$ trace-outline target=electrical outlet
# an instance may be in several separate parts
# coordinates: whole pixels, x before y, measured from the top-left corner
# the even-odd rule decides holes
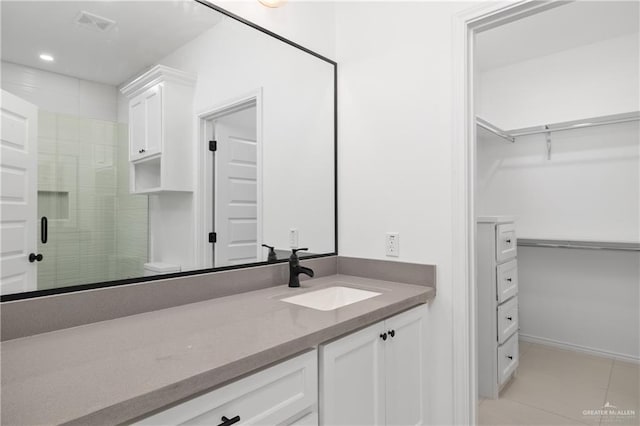
[[[295,228],[291,228],[289,231],[289,244],[290,248],[298,248],[299,235],[298,231],[299,230]]]
[[[386,242],[385,247],[387,256],[398,257],[399,255],[399,233],[395,232],[390,232],[386,234]]]

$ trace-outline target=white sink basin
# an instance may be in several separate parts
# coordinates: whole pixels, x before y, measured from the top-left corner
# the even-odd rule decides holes
[[[282,301],[318,310],[325,311],[333,310],[342,307],[380,295],[382,293],[340,286],[334,286],[282,299]]]

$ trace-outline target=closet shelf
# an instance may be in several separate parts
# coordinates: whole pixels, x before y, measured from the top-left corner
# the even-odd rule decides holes
[[[604,250],[627,251],[635,251],[640,252],[640,243],[601,241],[568,240],[544,239],[540,239],[518,238],[517,242],[517,246],[542,247],[558,248],[579,249]]]
[[[598,126],[615,124],[636,121],[640,121],[640,111],[634,111],[632,112],[594,117],[571,121],[561,122],[531,127],[509,130],[505,131],[498,127],[479,117],[475,117],[477,125],[509,141],[514,142],[516,137],[528,135],[549,133],[560,131],[565,131]]]

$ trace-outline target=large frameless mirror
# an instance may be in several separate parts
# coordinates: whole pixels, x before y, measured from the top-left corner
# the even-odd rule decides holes
[[[2,68],[1,187],[2,273],[0,289],[4,301],[102,285],[116,285],[164,275],[285,260],[291,248],[307,247],[309,256],[336,253],[336,216],[335,63],[233,16],[211,4],[186,1],[2,1]]]

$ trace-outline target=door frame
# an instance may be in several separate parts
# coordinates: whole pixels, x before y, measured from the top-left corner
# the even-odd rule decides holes
[[[197,125],[198,133],[195,163],[198,169],[197,173],[198,179],[197,183],[196,198],[194,237],[197,263],[203,268],[214,268],[213,259],[213,246],[206,237],[209,232],[216,232],[213,228],[213,209],[215,185],[214,180],[214,162],[208,145],[211,120],[243,109],[252,105],[256,107],[257,183],[257,243],[258,247],[262,244],[263,230],[263,112],[262,104],[263,89],[261,87],[245,94],[206,108],[197,114]]]
[[[477,32],[500,26],[573,1],[533,0],[520,0],[478,5],[456,14],[453,20],[453,83],[452,150],[452,268],[453,374],[453,425],[476,424],[477,414],[477,338],[475,256],[476,227],[475,222],[475,184],[476,136],[474,86],[475,81],[474,64],[474,39]]]

